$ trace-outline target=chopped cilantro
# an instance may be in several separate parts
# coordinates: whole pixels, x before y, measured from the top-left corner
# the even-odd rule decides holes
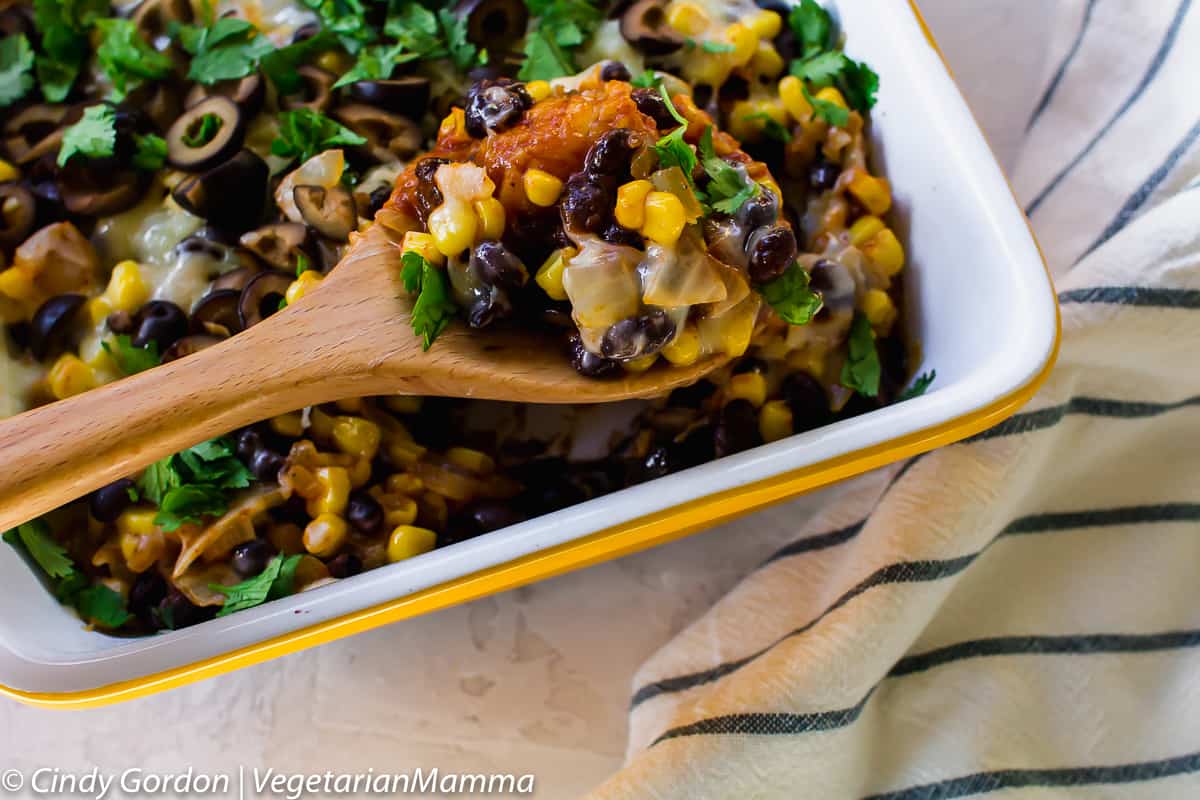
[[[36,71],[43,96],[48,102],[57,103],[65,100],[89,52],[88,32],[95,21],[110,14],[110,0],[34,0],[34,21],[41,38],[41,54],[36,59]]]
[[[292,593],[296,568],[303,556],[299,555],[283,556],[278,554],[269,562],[264,570],[256,576],[233,586],[225,586],[218,584],[210,584],[210,589],[226,595],[226,599],[217,616],[226,616],[235,612],[260,605],[269,599],[275,599]]]
[[[447,50],[451,60],[459,70],[466,70],[476,63],[477,57],[481,55],[467,37],[467,22],[465,17],[460,17],[448,9],[443,8],[438,11],[438,17],[442,30]]]
[[[915,378],[910,386],[901,392],[897,398],[897,402],[914,398],[923,395],[936,378],[936,370],[932,370],[922,374]]]
[[[878,395],[882,368],[876,345],[874,332],[868,319],[863,314],[857,313],[850,328],[848,355],[841,372],[840,381],[843,386],[865,396],[874,397]]]
[[[34,85],[33,71],[35,60],[34,54],[27,38],[22,34],[15,34],[0,38],[0,106],[8,106],[21,99]]]
[[[782,275],[767,283],[758,286],[758,290],[765,300],[781,318],[791,325],[807,325],[824,304],[821,296],[809,287],[809,274],[798,264],[793,264]]]
[[[575,66],[569,55],[544,31],[535,30],[528,35],[524,51],[525,59],[517,76],[523,81],[548,80],[572,74],[575,70]]]
[[[699,142],[700,162],[709,178],[706,192],[713,208],[717,211],[728,214],[733,214],[746,202],[756,196],[760,190],[758,184],[749,178],[744,171],[737,168],[715,154],[713,143],[713,128],[708,126]]]
[[[275,86],[280,94],[284,96],[300,92],[304,86],[304,82],[297,69],[321,53],[334,48],[337,44],[336,38],[327,31],[322,30],[315,35],[303,40],[274,50],[263,55],[259,63],[263,72]]]
[[[791,142],[792,132],[783,124],[766,112],[756,112],[744,116],[742,120],[760,123],[763,134],[769,138],[784,143]]]
[[[867,64],[846,58],[846,67],[839,77],[837,84],[851,106],[861,111],[866,111],[875,105],[880,82],[879,76]]]
[[[603,11],[586,0],[524,0],[531,14],[536,20],[525,46],[525,61],[518,76],[523,80],[546,80],[576,73],[579,68],[571,51],[583,44],[603,20]]]
[[[366,22],[366,10],[361,0],[303,0],[303,4],[317,12],[321,20],[323,29],[337,35],[343,47],[351,54],[356,54],[362,46],[374,40],[377,34]]]
[[[791,63],[791,74],[821,87],[830,86],[846,67],[848,59],[841,51],[827,51],[805,60],[796,60]]]
[[[679,166],[690,183],[693,178],[693,173],[698,162],[696,154],[691,145],[685,142],[683,137],[687,126],[682,126],[663,136],[655,144],[655,149],[659,159],[659,166],[664,169],[675,166]]]
[[[849,58],[836,47],[833,37],[833,22],[830,14],[814,0],[803,0],[789,15],[790,26],[801,47],[801,57],[791,63],[791,74],[820,87],[837,86],[852,108],[864,112],[875,106],[880,77],[866,64]],[[843,125],[826,116],[824,118],[836,125]]]
[[[415,334],[423,338],[423,349],[428,350],[438,335],[447,327],[458,310],[451,298],[446,275],[417,253],[410,251],[403,253],[401,277],[407,291],[418,295],[412,310],[412,326]]]
[[[827,122],[835,127],[845,127],[849,121],[849,111],[833,102],[817,98],[810,93],[806,86],[802,90],[805,98],[812,107],[816,117]]]
[[[376,57],[387,56],[404,60],[449,58],[458,70],[466,70],[481,60],[481,54],[468,39],[466,19],[445,8],[435,12],[416,2],[408,1],[399,4],[394,13],[389,14],[384,27],[385,34],[397,40],[394,48],[378,47]]]
[[[160,170],[165,162],[167,152],[167,145],[163,138],[154,134],[148,134],[144,135],[135,133],[133,137],[136,149],[132,158],[133,165],[138,169],[150,172]]]
[[[65,130],[57,160],[58,166],[63,166],[76,154],[89,158],[104,158],[113,154],[116,140],[115,115],[113,107],[105,103],[86,107],[80,120]]]
[[[51,537],[48,525],[41,518],[18,526],[4,534],[4,541],[15,546],[19,542],[47,576],[51,578],[65,578],[75,571],[73,563],[63,547]]]
[[[186,522],[200,522],[204,516],[218,516],[226,512],[228,504],[225,490],[248,487],[253,479],[252,474],[234,454],[234,446],[230,437],[220,437],[199,444],[154,463],[147,468],[136,483],[142,497],[160,507],[154,521],[166,531],[174,531]]]
[[[120,18],[109,18],[96,21],[96,26],[104,38],[96,52],[97,60],[112,83],[116,97],[120,97],[146,80],[156,80],[168,76],[173,68],[173,63],[167,55],[158,51],[143,39],[136,25],[131,20]]]
[[[152,341],[143,347],[133,346],[130,335],[121,334],[116,336],[112,342],[102,340],[101,345],[115,361],[119,369],[126,375],[132,375],[159,365],[160,359],[156,342]]]
[[[311,268],[308,256],[302,252],[298,252],[296,255],[296,276],[300,277],[303,273]]]
[[[653,70],[647,69],[638,75],[633,77],[631,81],[631,85],[638,88],[654,88],[657,84],[659,80],[657,73]]]
[[[217,20],[207,27],[173,25],[173,30],[183,48],[193,56],[187,78],[209,85],[225,80],[239,79],[252,73],[258,66],[260,59],[275,49],[269,38],[259,34],[255,26],[244,20],[233,17],[224,17]]]
[[[416,53],[406,52],[402,43],[392,45],[376,45],[365,47],[360,51],[353,67],[338,79],[333,88],[338,88],[362,80],[385,80],[390,78],[396,66],[419,57]]]
[[[210,142],[219,131],[223,124],[221,117],[214,113],[205,113],[182,135],[182,140],[188,147],[199,148]]]
[[[75,596],[75,606],[82,619],[97,626],[110,629],[119,628],[133,618],[126,609],[124,600],[121,595],[103,584],[94,584],[82,590]]]
[[[299,158],[302,162],[325,150],[342,145],[353,146],[364,144],[367,140],[317,111],[305,108],[279,113],[280,128],[278,136],[271,145],[272,154],[286,158]]]
[[[802,46],[802,55],[806,58],[829,49],[832,44],[833,22],[829,13],[815,0],[803,0],[789,14],[789,24],[797,41]]]
[[[172,489],[163,497],[154,520],[165,531],[174,531],[187,522],[200,523],[204,516],[218,517],[227,510],[228,505],[224,492],[217,487],[205,484],[186,484]]]
[[[710,40],[706,40],[699,45],[703,51],[713,54],[719,54],[732,52],[736,49],[734,44],[718,42]]]

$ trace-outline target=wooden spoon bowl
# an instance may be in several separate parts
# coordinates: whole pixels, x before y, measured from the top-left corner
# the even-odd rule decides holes
[[[556,343],[541,335],[516,331],[472,333],[459,326],[450,327],[427,352],[409,325],[410,299],[400,280],[401,249],[394,233],[377,223],[353,243],[344,258],[319,286],[296,303],[230,339],[179,360],[0,422],[0,531],[15,526],[189,446],[237,428],[297,408],[351,397],[394,394],[431,395],[537,403],[598,403],[660,395],[676,387],[693,383],[722,361],[714,359],[686,368],[656,369],[610,381],[587,379],[575,372]]]

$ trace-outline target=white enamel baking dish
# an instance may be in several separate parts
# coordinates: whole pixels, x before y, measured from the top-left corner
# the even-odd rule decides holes
[[[1030,398],[1053,363],[1058,341],[1057,305],[1042,257],[1003,175],[913,6],[898,0],[838,0],[837,11],[848,38],[848,53],[868,61],[883,78],[880,99],[873,118],[876,162],[893,183],[900,233],[911,257],[907,275],[908,323],[924,354],[920,369],[937,368],[937,381],[925,396],[629,489],[293,597],[187,629],[144,639],[121,639],[90,631],[55,601],[12,547],[0,551],[0,693],[40,706],[77,707],[129,699],[644,548],[796,494],[965,437],[1005,419]]]

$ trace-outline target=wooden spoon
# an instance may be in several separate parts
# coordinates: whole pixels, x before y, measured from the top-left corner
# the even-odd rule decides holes
[[[227,341],[156,368],[0,422],[0,531],[11,528],[191,445],[257,421],[298,408],[350,397],[393,394],[432,395],[539,403],[596,403],[660,395],[675,387],[690,384],[721,362],[715,359],[686,368],[658,369],[612,381],[586,379],[575,372],[556,343],[529,332],[471,333],[456,325],[442,334],[427,352],[410,327],[408,295],[400,280],[401,250],[393,232],[376,223],[355,243],[336,269],[302,300]]]

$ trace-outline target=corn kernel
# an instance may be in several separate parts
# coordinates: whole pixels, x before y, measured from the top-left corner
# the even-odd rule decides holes
[[[667,22],[670,27],[687,36],[696,36],[704,32],[711,25],[711,20],[707,13],[697,3],[684,1],[673,3],[667,14]]]
[[[437,139],[464,138],[467,136],[465,125],[465,110],[459,107],[453,107],[440,124]]]
[[[751,69],[758,75],[772,80],[778,77],[784,70],[786,65],[783,59],[769,41],[761,41],[751,62]]]
[[[848,185],[848,191],[872,214],[878,216],[882,215],[890,209],[892,201],[890,185],[886,179],[873,176],[861,170],[856,170]]]
[[[0,272],[0,293],[17,300],[33,303],[39,300],[38,290],[28,272],[11,267]]]
[[[369,482],[372,474],[372,462],[365,458],[355,458],[353,463],[348,469],[349,476],[351,487],[355,489],[361,488]]]
[[[779,13],[769,10],[763,9],[752,15],[746,20],[746,24],[762,39],[774,39],[779,33],[782,27],[782,19]]]
[[[903,247],[891,229],[885,228],[860,247],[868,262],[889,278],[899,273],[905,264],[905,256]]]
[[[878,336],[886,336],[891,330],[896,321],[897,311],[895,304],[885,291],[878,289],[870,289],[864,295],[862,301],[862,310]]]
[[[685,224],[685,212],[681,201],[672,193],[653,191],[647,195],[645,205],[645,220],[641,230],[646,237],[660,244],[668,246],[673,244],[679,239]]]
[[[860,247],[873,238],[885,228],[883,221],[875,216],[870,215],[859,218],[848,230],[850,244],[856,247]]]
[[[366,411],[366,405],[363,398],[359,397],[353,398],[344,398],[337,400],[334,404],[337,409],[347,414],[352,414],[363,415]]]
[[[126,260],[118,263],[113,269],[104,294],[114,310],[131,311],[137,310],[149,299],[150,291],[142,277],[140,268],[136,261]]]
[[[400,525],[394,529],[388,541],[387,554],[389,562],[395,563],[433,550],[436,544],[437,537],[435,531],[411,525]]]
[[[412,395],[393,395],[385,398],[384,403],[390,411],[400,414],[415,414],[420,412],[423,401],[423,397]]]
[[[784,400],[774,400],[764,404],[759,413],[758,423],[761,436],[765,442],[773,442],[790,436],[794,431],[794,423],[791,409]]]
[[[629,182],[618,188],[615,212],[616,222],[624,227],[633,230],[640,230],[645,220],[645,202],[647,197],[655,188],[649,180],[642,179]]]
[[[575,253],[574,248],[563,248],[554,252],[539,269],[535,277],[535,281],[551,299],[561,301],[569,299],[563,284],[563,271],[567,262]]]
[[[144,536],[155,532],[158,528],[154,520],[158,512],[155,508],[133,507],[121,512],[116,521],[116,528],[119,534],[131,536]]]
[[[478,219],[470,208],[461,204],[452,205],[447,203],[434,210],[429,216],[428,227],[438,250],[445,256],[456,256],[473,245],[476,239]]]
[[[535,104],[549,97],[553,89],[548,82],[544,80],[529,81],[525,86],[526,91]]]
[[[304,552],[303,533],[299,526],[293,523],[271,524],[267,529],[267,538],[277,551],[286,555],[296,555]]]
[[[323,466],[313,470],[314,476],[320,487],[321,493],[317,496],[308,500],[306,507],[310,517],[316,517],[321,514],[340,514],[344,512],[348,503],[351,486],[349,472],[345,467]]]
[[[340,416],[335,418],[332,428],[332,439],[339,450],[369,461],[373,459],[378,451],[381,439],[381,429],[377,424],[361,417]]]
[[[295,411],[273,417],[269,422],[269,426],[277,433],[283,436],[291,438],[297,438],[303,435],[304,431],[303,418],[301,412]]]
[[[449,516],[449,510],[445,498],[431,491],[426,491],[418,500],[418,521],[421,526],[436,529],[440,529],[446,526]]]
[[[92,326],[97,326],[104,321],[113,310],[112,305],[106,297],[102,295],[90,298],[84,303],[84,314]]]
[[[4,160],[0,159],[0,182],[8,182],[20,179],[20,173],[18,169],[10,163]]]
[[[798,122],[804,122],[810,119],[813,113],[812,106],[804,95],[804,85],[800,78],[789,75],[780,80],[778,89],[780,98],[786,110]]]
[[[424,487],[423,481],[418,477],[414,475],[406,473],[394,473],[387,478],[386,482],[387,490],[392,493],[411,495],[421,491]]]
[[[473,206],[474,211],[479,220],[479,235],[484,239],[499,239],[505,230],[506,213],[503,204],[493,196],[484,199],[474,201]]]
[[[46,379],[51,392],[56,399],[62,399],[79,394],[94,388],[96,384],[93,369],[86,364],[73,354],[68,353],[61,356],[50,369]]]
[[[418,513],[418,507],[416,502],[408,496],[385,493],[378,498],[384,510],[384,523],[388,526],[394,528],[401,525],[409,525],[416,521]]]
[[[348,525],[344,519],[332,513],[321,513],[309,522],[304,529],[302,541],[305,549],[311,554],[320,558],[329,558],[335,555],[345,543],[348,536]]]
[[[410,231],[405,234],[402,244],[402,252],[414,252],[421,256],[435,266],[439,266],[444,263],[445,257],[439,249],[435,240],[431,234],[418,231]]]
[[[700,339],[698,330],[695,325],[687,325],[678,334],[661,352],[665,359],[675,366],[689,366],[698,360],[700,353]]]
[[[742,66],[750,62],[757,50],[760,40],[758,35],[749,27],[741,23],[735,23],[726,28],[725,37],[728,42],[733,45],[734,50],[727,55],[735,66]]]
[[[396,440],[388,443],[385,448],[389,457],[394,463],[406,467],[414,466],[424,455],[427,449],[410,440]]]
[[[658,354],[651,354],[624,362],[622,365],[626,371],[635,374],[644,372],[651,368],[658,360]]]
[[[293,305],[313,289],[320,284],[324,277],[318,270],[305,270],[293,281],[289,285],[285,293],[285,299],[288,306]]]
[[[563,182],[555,176],[540,169],[533,168],[526,171],[523,179],[526,196],[533,204],[544,207],[550,207],[557,201],[563,189]]]
[[[724,399],[726,403],[736,399],[745,399],[757,408],[764,404],[767,392],[765,377],[757,371],[752,371],[732,376],[724,388]]]
[[[446,451],[447,460],[456,466],[479,475],[489,474],[495,470],[495,462],[490,456],[480,451],[463,447],[453,447]]]
[[[838,106],[843,109],[849,110],[848,104],[840,91],[835,87],[830,86],[820,89],[815,95],[816,99],[831,103]]]

